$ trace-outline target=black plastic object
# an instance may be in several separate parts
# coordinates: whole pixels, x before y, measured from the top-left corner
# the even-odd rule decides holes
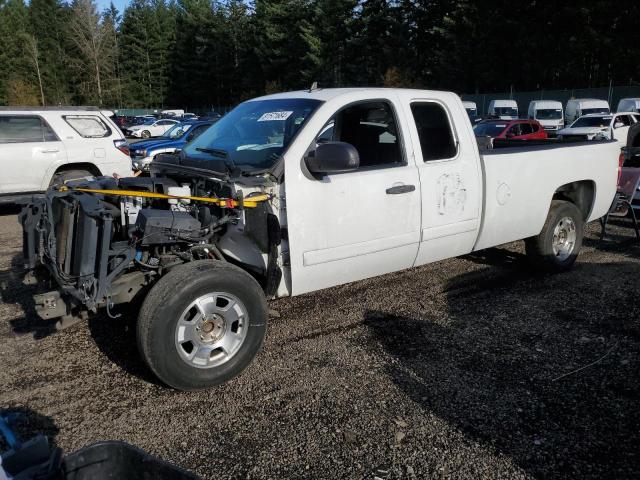
[[[116,441],[104,441],[87,446],[76,452],[65,457],[62,464],[63,478],[67,480],[97,480],[116,479],[139,480],[201,480],[197,476],[152,456],[140,449],[124,442]]]
[[[315,151],[310,152],[306,159],[306,164],[309,171],[313,174],[326,174],[346,172],[356,170],[360,163],[358,150],[352,145],[344,142],[336,142],[332,141],[318,145]]]
[[[138,214],[136,222],[136,229],[142,233],[141,242],[142,245],[149,245],[175,242],[178,237],[187,237],[198,236],[202,228],[200,222],[187,212],[155,209],[141,209]]]

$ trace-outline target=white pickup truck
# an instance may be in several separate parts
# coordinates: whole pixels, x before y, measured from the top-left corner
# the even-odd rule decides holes
[[[178,389],[205,388],[227,381],[248,366],[264,341],[268,312],[266,299],[304,293],[420,265],[525,238],[532,265],[547,272],[569,269],[580,251],[584,224],[605,214],[613,199],[619,167],[619,144],[605,141],[506,148],[480,154],[462,102],[454,93],[418,90],[380,89],[319,89],[271,95],[242,103],[177,154],[162,155],[152,163],[150,178],[102,178],[51,189],[44,200],[24,208],[22,216],[28,282],[51,277],[59,288],[36,296],[37,311],[44,318],[61,317],[61,326],[105,306],[110,316],[114,306],[144,297],[137,328],[139,349],[146,363],[163,382]]]

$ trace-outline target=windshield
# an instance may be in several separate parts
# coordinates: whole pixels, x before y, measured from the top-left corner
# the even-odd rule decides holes
[[[495,115],[502,116],[517,117],[518,113],[517,109],[510,107],[494,107],[494,111]]]
[[[162,135],[163,138],[173,139],[177,139],[183,136],[186,132],[193,125],[189,124],[184,124],[178,123],[173,126]]]
[[[487,135],[493,137],[497,136],[507,127],[507,123],[500,123],[489,122],[485,123],[479,123],[473,127],[475,135]]]
[[[609,114],[610,112],[609,108],[601,107],[600,108],[596,108],[582,109],[581,111],[582,115],[595,114]]]
[[[539,109],[535,111],[535,118],[539,120],[558,120],[562,119],[562,109]]]
[[[609,127],[612,117],[610,116],[595,116],[593,117],[582,117],[575,121],[571,126],[571,128],[590,127]]]
[[[286,98],[282,99],[251,101],[240,104],[182,150],[187,157],[201,160],[222,159],[229,165],[246,166],[259,169],[271,168],[285,150],[301,127],[320,104],[319,100]]]

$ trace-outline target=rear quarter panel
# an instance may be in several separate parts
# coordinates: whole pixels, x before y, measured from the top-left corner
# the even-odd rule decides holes
[[[594,220],[604,215],[609,208],[616,190],[620,144],[616,142],[589,142],[588,144],[539,146],[540,147],[498,149],[482,155],[481,161],[484,181],[484,202],[482,226],[474,250],[478,250],[538,235],[544,225],[554,193],[560,186],[577,181],[591,181],[594,185],[594,200],[586,221]]]

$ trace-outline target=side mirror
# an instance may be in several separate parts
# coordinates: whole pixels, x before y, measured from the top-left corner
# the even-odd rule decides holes
[[[615,129],[620,128],[624,126],[624,124],[620,122],[616,122],[614,125],[614,127]]]
[[[342,142],[328,142],[320,144],[316,147],[315,151],[310,152],[305,159],[305,163],[309,171],[314,174],[325,174],[346,172],[356,170],[359,166],[359,156],[358,152],[354,146],[348,143]]]

